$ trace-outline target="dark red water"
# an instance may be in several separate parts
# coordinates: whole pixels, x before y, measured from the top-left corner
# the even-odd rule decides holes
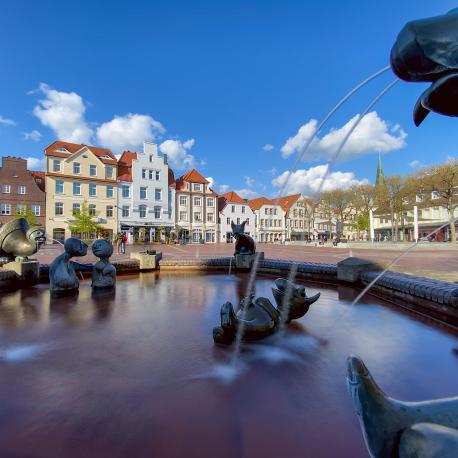
[[[46,285],[3,295],[0,300],[0,457],[280,457],[352,457],[367,456],[357,420],[346,389],[344,373],[346,356],[351,352],[362,356],[375,378],[390,395],[408,400],[458,395],[458,359],[451,351],[458,343],[456,338],[373,300],[350,308],[349,303],[356,294],[350,289],[321,288],[322,296],[306,316],[289,328],[285,341],[280,345],[267,342],[251,346],[241,353],[247,369],[232,383],[205,377],[218,365],[230,359],[230,351],[214,347],[211,328],[219,323],[219,306],[227,300],[237,302],[246,285],[246,277],[185,273],[181,274],[150,274],[120,279],[114,296],[92,298],[89,283],[83,282],[78,298],[51,301]],[[261,277],[256,282],[257,294],[271,298],[272,278]],[[318,291],[315,285],[309,289],[310,294]]]

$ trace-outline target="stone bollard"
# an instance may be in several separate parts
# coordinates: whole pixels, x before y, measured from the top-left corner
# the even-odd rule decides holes
[[[162,252],[157,252],[154,250],[148,250],[145,252],[136,252],[130,254],[130,258],[138,260],[140,264],[140,270],[157,270],[159,262],[162,258]]]

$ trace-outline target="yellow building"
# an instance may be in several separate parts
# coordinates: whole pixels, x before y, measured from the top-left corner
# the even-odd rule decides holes
[[[117,161],[110,150],[90,146],[59,141],[55,141],[45,149],[46,171],[46,230],[48,237],[61,241],[71,236],[69,225],[75,220],[74,214],[82,209],[84,203],[88,206],[89,214],[94,215],[92,219],[101,225],[105,234],[111,237],[117,230],[118,225],[117,192]],[[96,233],[89,236],[95,238]]]

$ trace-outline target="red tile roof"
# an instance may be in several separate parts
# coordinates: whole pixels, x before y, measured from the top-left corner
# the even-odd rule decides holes
[[[295,194],[278,198],[279,199],[273,199],[274,203],[278,201],[278,203],[282,208],[285,212],[288,212],[291,207],[301,196],[300,192],[299,194]]]
[[[230,192],[228,192],[220,196],[220,197],[225,199],[226,201],[236,203],[247,203],[247,201],[246,200],[241,198],[236,192],[232,191]]]
[[[78,144],[61,141],[55,141],[46,148],[45,149],[45,155],[50,156],[61,157],[65,158],[79,151],[84,147],[86,147],[104,163],[116,165],[117,161],[115,157],[112,152],[108,149],[101,148],[82,144]],[[69,152],[56,151],[60,149],[64,149]]]
[[[123,181],[132,182],[132,161],[137,159],[137,153],[129,151],[124,151],[121,156],[118,162],[118,181]]]
[[[263,206],[264,205],[273,205],[274,203],[275,202],[264,197],[259,197],[259,198],[248,200],[248,203],[250,207],[253,211],[257,210]]]
[[[177,179],[175,183],[176,183],[176,187],[177,191],[186,189],[185,183],[188,182],[196,183],[209,184],[209,181],[204,178],[197,170],[193,169]],[[216,195],[213,191],[212,192]]]
[[[32,176],[34,179],[37,185],[40,189],[40,190],[44,192],[45,190],[45,172],[43,171],[29,171]]]

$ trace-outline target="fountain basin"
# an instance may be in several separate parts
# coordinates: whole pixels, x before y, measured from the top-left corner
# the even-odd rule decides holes
[[[345,387],[345,359],[351,352],[361,355],[385,391],[404,400],[419,400],[456,395],[457,360],[452,350],[458,345],[456,335],[407,314],[369,295],[353,308],[349,305],[359,291],[347,286],[326,285],[298,280],[312,295],[321,291],[321,298],[305,316],[287,326],[284,340],[268,339],[242,347],[240,367],[234,372],[227,370],[232,350],[214,346],[211,331],[218,321],[221,303],[227,300],[237,303],[245,291],[248,275],[188,272],[161,272],[119,276],[116,291],[98,295],[91,294],[90,279],[81,281],[79,296],[51,300],[47,284],[2,294],[0,301],[0,362],[2,369],[0,397],[4,414],[0,456],[51,456],[56,453],[68,457],[95,456],[147,456],[170,457],[194,456],[243,457],[314,456],[367,456],[357,419]],[[275,277],[261,273],[256,280],[256,295],[273,299],[271,289]]]

